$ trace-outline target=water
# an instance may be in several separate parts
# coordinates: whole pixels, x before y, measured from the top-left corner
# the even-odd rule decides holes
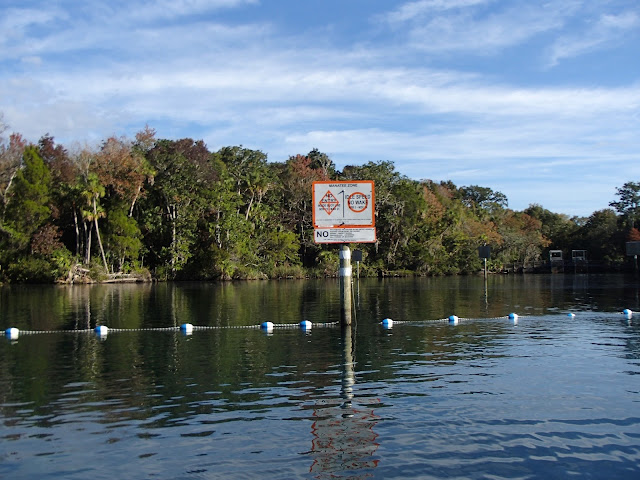
[[[271,335],[252,327],[266,320],[279,324],[294,324],[305,318],[315,323],[338,321],[339,291],[335,280],[211,284],[6,287],[0,290],[0,326],[32,330],[61,331],[90,329],[101,323],[120,330],[101,338],[90,332],[22,334],[17,341],[0,341],[0,478],[110,479],[114,478],[157,479],[272,478],[278,479],[445,478],[497,479],[640,478],[640,320],[624,318],[622,309],[640,310],[640,283],[636,277],[577,275],[529,275],[482,278],[468,277],[420,279],[360,280],[354,287],[356,321],[350,330],[326,326],[306,333],[297,328],[276,328]],[[185,335],[176,330],[151,330],[186,323],[215,327]],[[401,322],[387,331],[378,323],[387,316]],[[443,320],[453,313],[462,319],[456,327]],[[506,317],[511,311],[520,315],[516,325]]]

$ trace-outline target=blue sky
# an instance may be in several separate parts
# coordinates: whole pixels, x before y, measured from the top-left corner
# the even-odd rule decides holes
[[[317,148],[330,156],[339,167],[389,159],[400,173],[414,179],[451,180],[458,186],[479,185],[504,193],[515,211],[535,202],[554,212],[584,216],[606,207],[626,181],[640,181],[640,2],[636,0],[429,0],[405,1],[341,0],[126,0],[97,1],[3,0],[0,7],[0,110],[8,127],[34,142],[47,132],[68,148],[77,142],[96,143],[112,135],[132,137],[147,124],[156,129],[158,138],[202,138],[212,151],[233,144],[264,151],[273,162]]]

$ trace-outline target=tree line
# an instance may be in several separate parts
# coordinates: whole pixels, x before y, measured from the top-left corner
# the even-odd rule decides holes
[[[587,249],[589,261],[611,269],[625,262],[625,241],[640,239],[636,225],[640,207],[640,184],[629,182],[617,190],[618,201],[586,218],[554,213],[535,203],[523,211],[509,210],[506,195],[478,185],[458,187],[449,181],[413,180],[397,172],[392,161],[373,161],[360,165],[348,165],[339,172],[331,158],[316,149],[281,161],[269,161],[262,151],[233,146],[210,152],[203,141],[157,139],[154,130],[146,126],[133,139],[110,137],[96,147],[65,148],[47,134],[35,144],[26,142],[19,133],[0,138],[0,282],[42,282],[69,281],[80,278],[103,280],[121,273],[162,280],[214,280],[275,278],[334,275],[339,265],[335,246],[314,244],[312,216],[312,182],[326,180],[374,180],[377,243],[357,245],[364,252],[362,275],[389,275],[408,274],[435,275],[475,273],[483,268],[476,248],[482,245],[492,246],[488,269],[500,272],[506,265],[544,260],[549,249]]]

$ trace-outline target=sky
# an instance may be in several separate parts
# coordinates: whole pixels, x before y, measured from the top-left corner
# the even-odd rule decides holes
[[[616,201],[617,188],[630,181],[640,182],[640,2],[636,0],[427,0],[401,1],[351,0],[1,0],[0,5],[0,113],[8,133],[17,132],[33,143],[47,133],[66,146],[81,143],[98,144],[113,135],[131,137],[148,125],[156,130],[157,138],[204,140],[211,151],[238,145],[267,153],[269,161],[283,161],[316,148],[329,156],[338,167],[392,160],[397,172],[415,180],[451,181],[458,186],[479,185],[506,194],[511,209],[520,211],[535,203],[556,213],[586,217]]]

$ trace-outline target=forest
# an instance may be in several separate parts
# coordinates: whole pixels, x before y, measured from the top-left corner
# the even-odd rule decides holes
[[[506,195],[482,186],[410,179],[396,171],[393,161],[372,161],[362,165],[347,165],[340,171],[327,155],[315,149],[306,154],[296,154],[283,161],[268,161],[265,153],[235,145],[211,152],[203,141],[158,139],[154,130],[146,126],[132,138],[109,137],[96,147],[78,146],[67,149],[47,134],[34,145],[17,133],[5,136],[6,126],[0,130],[0,283],[84,282],[126,280],[214,280],[295,278],[337,275],[338,264],[337,246],[316,244],[313,240],[312,183],[323,180],[374,180],[377,243],[352,245],[364,252],[359,274],[370,276],[473,274],[485,268],[477,247],[487,245],[492,249],[487,265],[489,272],[503,272],[510,265],[548,261],[549,250],[562,250],[567,256],[574,250],[587,250],[589,263],[605,271],[631,267],[632,260],[626,254],[626,242],[640,240],[640,233],[635,226],[640,209],[640,183],[628,182],[619,188],[609,207],[586,217],[573,217],[549,211],[535,202],[522,212],[509,209]]]

